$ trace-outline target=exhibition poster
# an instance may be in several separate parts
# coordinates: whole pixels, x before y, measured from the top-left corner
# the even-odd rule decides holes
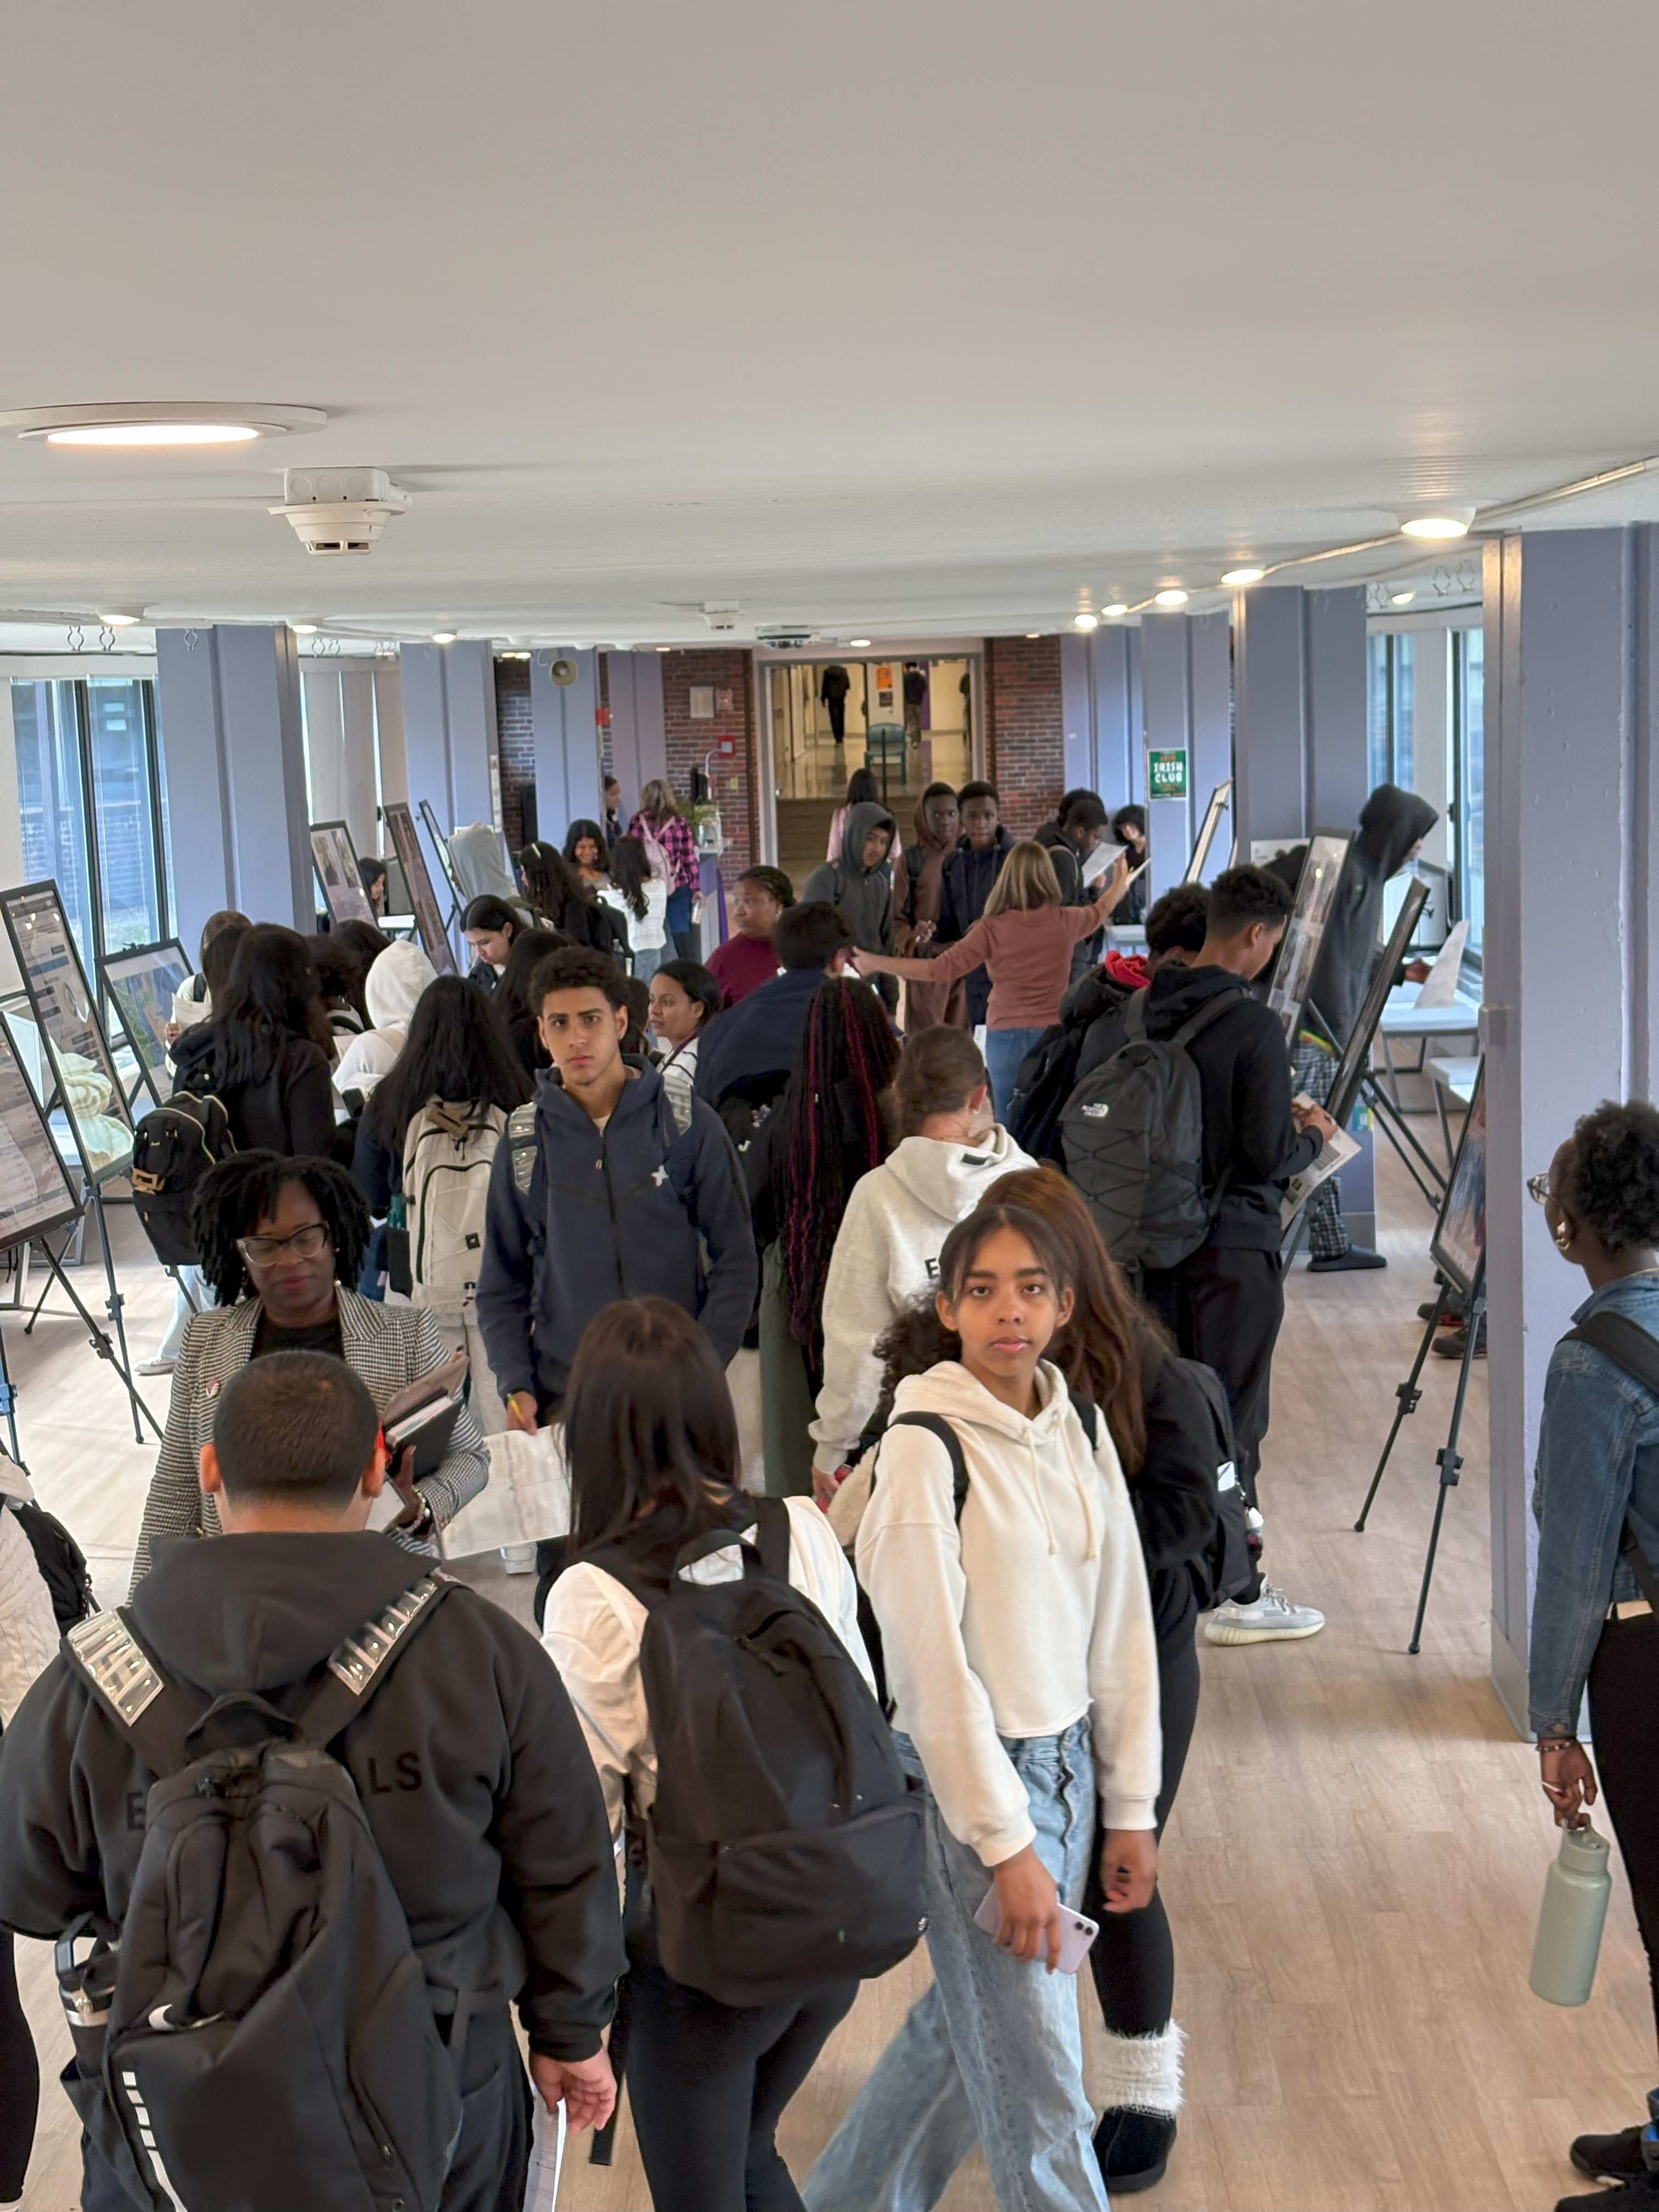
[[[64,915],[57,884],[49,881],[0,893],[0,901],[30,1006],[48,1048],[56,1091],[88,1176],[97,1182],[128,1168],[132,1153],[131,1117],[110,1050],[98,1021],[92,991]]]

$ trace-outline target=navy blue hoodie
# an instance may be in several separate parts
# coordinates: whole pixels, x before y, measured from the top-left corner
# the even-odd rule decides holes
[[[823,968],[786,969],[719,1015],[700,1041],[695,1083],[696,1095],[714,1109],[733,1093],[763,1099],[781,1090],[799,1060],[808,1012],[827,972]]]
[[[493,1167],[476,1313],[501,1395],[532,1389],[544,1405],[562,1398],[575,1351],[586,1325],[604,1306],[623,1297],[666,1297],[699,1321],[724,1364],[738,1349],[753,1307],[759,1274],[744,1182],[731,1141],[711,1108],[692,1100],[690,1125],[682,1133],[656,1069],[629,1059],[630,1079],[603,1133],[550,1070],[539,1077],[533,1104],[512,1116]]]

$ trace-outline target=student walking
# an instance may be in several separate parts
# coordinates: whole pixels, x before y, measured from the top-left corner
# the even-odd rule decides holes
[[[849,1461],[878,1409],[883,1376],[875,1341],[935,1280],[939,1255],[951,1228],[970,1213],[998,1176],[1033,1164],[994,1120],[984,1061],[969,1033],[936,1025],[908,1038],[898,1060],[892,1086],[898,1139],[894,1151],[853,1184],[835,1239],[822,1291],[822,1379],[811,1427],[813,1490],[825,1506],[836,1498]],[[869,1484],[854,1484],[860,1508]]]
[[[1072,948],[1100,925],[1121,890],[1125,870],[1119,861],[1094,904],[1062,906],[1059,884],[1046,851],[1032,840],[1014,846],[988,896],[982,916],[959,941],[933,959],[891,959],[860,952],[855,958],[860,970],[944,984],[983,963],[990,981],[986,1059],[998,1118],[1006,1115],[1021,1060],[1043,1030],[1054,1021],[1070,977]]]
[[[625,927],[632,975],[636,981],[647,983],[662,958],[668,935],[665,919],[668,895],[666,883],[652,874],[644,845],[638,838],[623,836],[611,849],[611,870],[608,880],[599,886],[599,896],[614,908]]]
[[[1223,872],[1211,887],[1205,942],[1190,966],[1166,963],[1146,988],[1146,1034],[1166,1040],[1195,1017],[1219,1008],[1185,1048],[1199,1074],[1202,1118],[1202,1180],[1211,1212],[1206,1240],[1175,1268],[1145,1270],[1143,1293],[1186,1356],[1212,1366],[1227,1388],[1238,1451],[1238,1477],[1250,1507],[1259,1513],[1260,1449],[1268,1425],[1271,1362],[1284,1311],[1280,1212],[1285,1180],[1311,1164],[1334,1126],[1321,1108],[1293,1108],[1288,1060],[1278,1018],[1248,988],[1269,962],[1284,933],[1291,901],[1280,880],[1264,869],[1247,865]],[[1323,1628],[1325,1617],[1315,1607],[1297,1606],[1265,1579],[1257,1592],[1222,1605],[1207,1617],[1206,1639],[1230,1644],[1306,1638]]]
[[[721,1015],[718,1029],[705,1041],[698,1057],[697,1095],[719,1109],[729,1100],[740,1099],[757,1109],[779,1097],[798,1060],[807,1015],[823,979],[843,974],[853,950],[853,934],[847,922],[832,905],[801,902],[781,915],[773,930],[773,944],[781,971]]]
[[[301,1827],[292,1795],[327,1789],[329,1760],[264,1790],[263,1834],[252,1820],[218,1828],[223,1892],[199,1826],[155,1880],[178,1886],[165,1961],[129,1943],[117,1986],[117,2015],[130,1972],[141,1993],[213,1990],[237,2025],[230,2041],[195,2038],[185,2065],[221,2063],[234,2075],[236,2125],[192,2126],[177,2070],[135,2060],[148,2100],[142,2142],[166,2161],[170,2183],[139,2202],[391,2203],[398,2172],[381,2144],[413,2142],[441,2173],[445,2130],[458,2127],[437,2212],[500,2212],[523,2201],[530,2139],[530,2094],[508,2010],[514,1998],[530,2046],[530,2072],[550,2111],[562,2100],[573,2126],[603,2124],[615,2102],[601,2041],[623,1959],[605,1803],[567,1694],[535,1639],[499,1607],[365,1525],[387,1475],[370,1389],[335,1358],[298,1351],[228,1371],[200,1443],[207,1507],[234,1541],[169,1546],[122,1615],[103,1613],[94,1649],[125,1662],[107,1672],[66,1644],[40,1678],[0,1741],[0,1919],[6,1926],[50,1939],[87,1914],[117,1926],[146,1899],[150,1818],[172,1820],[191,1801],[175,1792],[170,1807],[149,1794],[157,1775],[223,1746],[226,1709],[232,1741],[317,1729],[343,1770],[328,1807]],[[302,1835],[357,1907],[357,1956],[380,1966],[389,1945],[411,1945],[412,1987],[431,2008],[404,2003],[400,1973],[381,1985],[372,2012],[338,1948],[347,1938],[318,1905],[316,1861],[288,1839]],[[389,2127],[357,2147],[325,2057],[362,2060]],[[100,2147],[86,2152],[85,2207],[130,2212],[133,2201]],[[71,2062],[79,2106],[112,2148],[117,2118],[104,2090]],[[302,2018],[312,2039],[304,2048],[268,2024],[247,2056],[248,1991],[280,2021]],[[120,1709],[106,1698],[158,1675],[160,1703]],[[152,1945],[162,1917],[153,1885],[141,1921]],[[357,1697],[343,1698],[330,1662],[356,1666]],[[283,1986],[310,1960],[307,2001]],[[198,1790],[203,1823],[213,1819],[211,1775]],[[180,1755],[168,1735],[204,1723]],[[256,1891],[259,1859],[280,1877]],[[143,2155],[134,2129],[122,2142],[129,2157]]]
[[[1102,1875],[1108,1912],[1144,1909],[1156,1881],[1155,1805],[1159,1786],[1157,1662],[1145,1568],[1116,1448],[1103,1421],[1092,1447],[1060,1371],[1043,1357],[1072,1315],[1075,1292],[1061,1243],[1043,1219],[1019,1208],[984,1205],[951,1231],[940,1255],[936,1314],[958,1342],[957,1355],[900,1382],[858,1540],[858,1570],[881,1627],[900,1758],[921,1790],[928,1830],[927,1942],[935,1979],[877,2064],[803,2191],[811,2212],[915,2212],[936,2202],[977,2136],[1000,2207],[1106,2212],[1082,2069],[1075,1987],[1055,1972],[1062,1908],[1080,1905],[1095,1838],[1097,1782],[1106,1821]],[[990,1935],[974,1923],[988,1899],[997,1925]]]
[[[1605,1103],[1580,1120],[1545,1174],[1528,1180],[1562,1258],[1583,1269],[1590,1291],[1552,1354],[1547,1373],[1534,1498],[1540,1539],[1529,1650],[1529,1726],[1537,1741],[1542,1786],[1558,1826],[1578,1826],[1601,1792],[1624,1862],[1659,2014],[1659,1822],[1653,1780],[1659,1765],[1659,1113],[1647,1102]],[[1558,2212],[1659,2207],[1659,2176],[1644,2153],[1659,2112],[1658,2089],[1650,2095],[1648,2123],[1572,2142],[1572,2165],[1599,2186],[1561,2201]],[[1587,1687],[1595,1765],[1576,1734]]]
[[[666,1596],[679,1553],[702,1537],[761,1538],[756,1522],[767,1507],[742,1496],[736,1419],[718,1355],[682,1310],[658,1297],[612,1304],[587,1327],[570,1374],[564,1426],[572,1478],[572,1563],[551,1587],[544,1638],[585,1729],[619,1848],[631,1821],[637,1837],[658,1796],[658,1755],[640,1665],[648,1597]],[[854,1978],[822,1983],[757,2005],[731,2005],[672,1978],[662,1964],[655,1905],[635,1864],[630,1873],[626,2078],[651,2200],[663,2212],[788,2212],[802,2202],[775,2144],[778,2120],[858,1992]],[[868,1684],[872,1672],[858,1629],[854,1580],[828,1525],[809,1499],[776,1504],[790,1583],[817,1607]]]
[[[267,1148],[283,1155],[329,1156],[334,1145],[336,1125],[331,1075],[333,1042],[314,965],[301,936],[278,925],[257,925],[239,934],[228,982],[216,996],[211,1019],[184,1031],[173,1048],[179,1089],[215,1094],[224,1106],[234,1140],[240,1150]]]
[[[707,966],[723,992],[727,1006],[733,1006],[776,975],[780,964],[771,934],[781,915],[795,903],[792,882],[782,871],[765,865],[746,869],[733,888],[730,910],[735,933],[710,954]]]
[[[943,948],[958,942],[981,915],[992,886],[1015,841],[1000,823],[1000,800],[994,787],[981,781],[964,784],[957,795],[962,841],[943,865],[940,880],[940,908],[932,941]],[[962,979],[964,1000],[960,1016],[963,1026],[975,1030],[985,1025],[990,988],[989,979],[981,963]],[[918,951],[927,927],[924,922],[918,934]]]
[[[807,878],[801,895],[804,902],[824,902],[835,907],[847,921],[857,947],[872,954],[890,952],[894,944],[893,893],[889,859],[895,840],[894,817],[878,800],[848,805],[839,856],[816,867]]]
[[[915,841],[903,849],[895,878],[895,918],[897,945],[908,955],[925,946],[935,934],[943,906],[943,871],[959,842],[961,825],[957,793],[945,782],[934,782],[923,791],[915,811]],[[966,999],[961,978],[951,983],[907,985],[903,1020],[907,1034],[914,1035],[934,1023],[959,1021]]]
[[[700,956],[696,919],[702,876],[695,840],[672,786],[664,779],[652,779],[641,790],[640,807],[629,825],[629,835],[642,840],[654,873],[659,873],[667,886],[666,927],[678,957],[695,960]]]

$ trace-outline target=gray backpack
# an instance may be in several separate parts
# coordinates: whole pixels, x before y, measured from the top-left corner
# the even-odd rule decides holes
[[[1129,1269],[1173,1267],[1196,1249],[1208,1235],[1213,1211],[1204,1190],[1202,1164],[1203,1121],[1199,1072],[1186,1048],[1202,1030],[1247,994],[1242,988],[1210,1001],[1167,1039],[1151,1040],[1146,1035],[1147,992],[1139,989],[1124,1013],[1125,1042],[1074,1088],[1061,1113],[1061,1131],[1067,1174],[1087,1200],[1108,1248],[1120,1265]]]
[[[103,2088],[85,2081],[82,2119],[139,2204],[237,2207],[247,2212],[437,2212],[463,2118],[455,2062],[443,2043],[405,1917],[347,1769],[325,1748],[360,1712],[453,1584],[429,1575],[342,1643],[305,1707],[289,1717],[251,1692],[223,1695],[205,1708],[165,1679],[119,1611],[99,1613],[65,1638],[65,1653],[154,1773],[139,1858],[117,1954],[78,1962],[60,1943],[58,1966],[82,2075],[100,2065]]]

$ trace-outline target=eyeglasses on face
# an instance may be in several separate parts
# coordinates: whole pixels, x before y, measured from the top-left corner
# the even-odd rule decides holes
[[[1550,1196],[1550,1172],[1547,1170],[1528,1176],[1525,1187],[1529,1195],[1540,1205],[1546,1203]]]
[[[284,1252],[290,1252],[297,1258],[309,1258],[319,1255],[330,1243],[327,1224],[319,1220],[306,1224],[288,1236],[281,1237],[255,1234],[234,1239],[237,1250],[250,1267],[258,1268],[274,1264]]]

